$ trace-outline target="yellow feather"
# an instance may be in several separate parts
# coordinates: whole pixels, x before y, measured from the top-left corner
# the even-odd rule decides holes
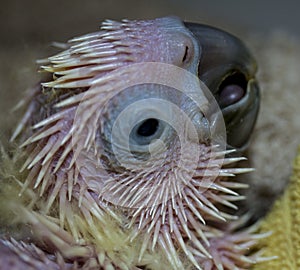
[[[277,259],[262,262],[255,266],[253,270],[280,270],[284,269],[293,270],[300,270],[300,192],[300,147],[299,147],[297,156],[295,160],[293,174],[291,178],[289,186],[281,198],[277,200],[271,211],[263,221],[260,228],[261,231],[272,231],[272,235],[266,238],[260,239],[260,247],[265,247],[264,256],[268,257],[277,256]]]

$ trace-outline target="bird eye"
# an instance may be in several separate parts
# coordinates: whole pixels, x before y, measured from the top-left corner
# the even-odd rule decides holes
[[[144,137],[148,137],[154,135],[158,128],[159,123],[157,119],[150,118],[142,122],[142,124],[138,127],[137,134]]]
[[[159,120],[155,118],[149,118],[143,121],[142,121],[135,125],[131,132],[129,136],[130,137],[130,141],[132,145],[146,145],[150,144],[152,140],[160,138],[163,132],[165,125],[162,120]]]
[[[240,73],[235,73],[229,76],[224,80],[219,88],[219,104],[222,109],[238,102],[245,96],[246,92],[247,85],[247,81],[244,75]]]

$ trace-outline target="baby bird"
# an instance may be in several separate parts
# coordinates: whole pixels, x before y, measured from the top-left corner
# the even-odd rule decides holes
[[[234,190],[247,187],[231,178],[236,174],[251,172],[250,168],[233,168],[235,163],[245,159],[239,155],[245,149],[255,123],[259,106],[259,90],[255,79],[256,63],[241,41],[226,32],[204,25],[183,22],[175,16],[151,20],[114,22],[109,20],[103,22],[101,31],[74,38],[64,45],[64,51],[41,62],[41,70],[45,75],[42,82],[32,90],[21,103],[28,108],[11,139],[20,142],[20,148],[2,174],[1,193],[1,210],[6,228],[1,240],[0,269],[132,269],[246,269],[261,259],[259,253],[250,252],[258,236],[249,231],[239,229],[245,220],[230,213],[229,209],[237,210],[234,202],[244,198]],[[3,164],[8,164],[8,158],[3,153]]]

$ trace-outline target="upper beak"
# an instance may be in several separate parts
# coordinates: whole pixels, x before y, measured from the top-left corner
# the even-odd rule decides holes
[[[255,124],[258,114],[260,101],[259,88],[255,78],[255,74],[257,69],[256,62],[251,54],[241,40],[226,32],[216,28],[201,24],[185,22],[185,25],[192,33],[197,41],[199,48],[198,76],[206,85],[214,95],[217,101],[222,87],[227,81],[233,84],[240,85],[244,90],[244,96],[237,102],[229,106],[221,107],[226,126],[227,134],[227,141],[228,147],[233,147],[241,151],[245,149],[247,145]]]

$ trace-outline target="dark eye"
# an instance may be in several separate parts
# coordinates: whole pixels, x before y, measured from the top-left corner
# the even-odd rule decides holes
[[[222,83],[219,89],[219,105],[222,109],[223,108],[227,107],[236,103],[239,101],[245,96],[247,87],[247,81],[244,75],[239,73],[234,73],[226,78]]]
[[[137,134],[144,137],[148,137],[154,135],[158,129],[159,123],[160,122],[156,119],[152,118],[146,120],[141,123],[137,130]]]
[[[165,126],[164,121],[153,118],[149,118],[145,120],[138,123],[132,130],[130,134],[130,140],[132,145],[148,145],[150,144],[152,140],[158,139],[160,138]]]

